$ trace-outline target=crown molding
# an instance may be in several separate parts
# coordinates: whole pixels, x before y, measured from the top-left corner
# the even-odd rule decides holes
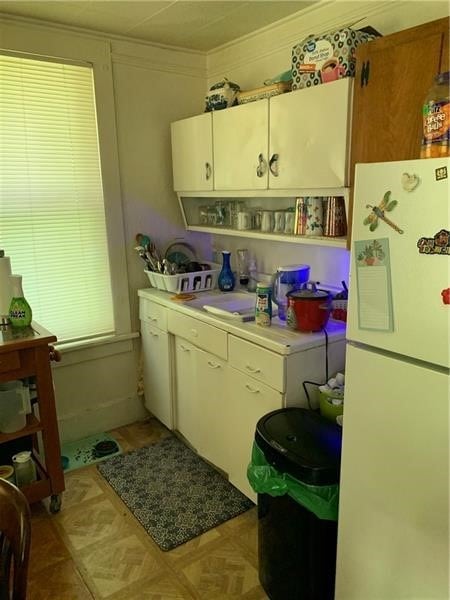
[[[204,52],[142,41],[124,36],[106,34],[99,31],[92,31],[81,28],[50,23],[46,21],[10,15],[0,12],[0,20],[1,36],[0,47],[8,51],[10,45],[15,47],[21,44],[20,39],[24,36],[27,40],[40,38],[54,41],[53,46],[60,46],[63,55],[64,45],[71,41],[77,41],[79,47],[101,48],[104,55],[111,53],[111,58],[113,62],[125,64],[150,70],[156,70],[198,78],[206,79],[207,75],[206,66],[206,53]],[[27,49],[30,44],[26,43]]]
[[[291,50],[294,45],[311,34],[320,35],[347,26],[356,26],[360,27],[370,24],[370,19],[383,14],[387,14],[392,11],[401,11],[403,6],[409,4],[406,0],[393,2],[389,0],[381,2],[375,2],[371,0],[351,1],[331,0],[330,2],[320,3],[300,12],[294,17],[288,17],[275,24],[236,40],[231,44],[224,45],[212,51],[207,54],[208,78],[223,77],[224,73],[228,73],[258,61],[268,59],[275,53]]]

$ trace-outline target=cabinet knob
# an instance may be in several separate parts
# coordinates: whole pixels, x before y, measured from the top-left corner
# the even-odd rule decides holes
[[[205,163],[205,168],[206,180],[208,180],[211,178],[212,172],[212,168],[210,163],[208,162]]]
[[[214,369],[216,369],[220,368],[220,364],[216,363],[213,362],[208,360],[208,366]]]
[[[198,331],[196,329],[192,328],[191,331],[191,333],[193,337],[197,337],[198,335]]]
[[[265,159],[264,158],[262,153],[260,153],[258,157],[258,165],[256,171],[257,176],[259,177],[263,177],[267,170],[267,164]]]
[[[269,169],[273,176],[277,177],[279,176],[278,169],[278,162],[279,156],[277,153],[273,154],[269,161]]]

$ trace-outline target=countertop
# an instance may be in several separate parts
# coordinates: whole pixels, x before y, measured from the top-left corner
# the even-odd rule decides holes
[[[323,345],[325,336],[322,331],[313,333],[302,333],[288,328],[285,321],[281,321],[278,317],[273,317],[271,327],[261,327],[253,321],[244,322],[232,319],[224,318],[211,314],[197,307],[189,306],[189,301],[174,300],[175,294],[162,291],[152,288],[138,290],[139,296],[160,304],[178,312],[188,315],[214,326],[236,336],[271,350],[279,354],[287,355],[292,354]],[[346,328],[345,323],[330,319],[326,327],[329,343],[345,340]],[[209,291],[206,295],[223,295],[223,292],[217,291],[213,292]],[[201,298],[202,292],[196,292],[196,298]]]

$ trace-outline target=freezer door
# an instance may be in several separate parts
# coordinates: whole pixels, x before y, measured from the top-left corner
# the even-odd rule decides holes
[[[449,375],[354,347],[350,344],[347,349],[346,381],[338,529],[336,600],[448,599],[449,566]]]
[[[419,252],[418,242],[423,238],[429,239],[431,246],[437,233],[450,230],[450,205],[449,192],[450,158],[383,163],[363,164],[356,166],[355,195],[353,218],[350,286],[347,335],[349,339],[439,365],[449,367],[450,304],[443,302],[450,299],[444,291],[450,287],[450,253]],[[366,323],[359,321],[359,310],[367,310],[371,295],[367,298],[367,287],[358,291],[356,272],[375,275],[375,270],[371,270],[361,252],[355,252],[355,242],[362,241],[372,242],[388,237],[392,289],[393,331],[362,328]],[[367,205],[378,207],[387,191],[391,191],[391,198],[399,202],[393,210],[384,214],[404,232],[399,233],[379,218],[376,230],[371,231],[364,221],[372,211]],[[364,305],[359,299],[365,295]]]

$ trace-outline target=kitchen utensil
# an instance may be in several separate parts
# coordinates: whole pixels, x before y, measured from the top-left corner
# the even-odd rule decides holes
[[[331,310],[331,296],[330,292],[323,290],[318,290],[313,282],[309,282],[304,284],[301,290],[292,291],[287,294],[288,303],[287,314],[287,322],[288,326],[302,332],[310,332],[319,331],[327,325]]]
[[[195,249],[188,243],[180,239],[176,239],[170,243],[165,250],[164,257],[172,263],[174,263],[179,266],[186,263],[193,261],[197,261],[197,255]]]
[[[272,297],[274,302],[278,307],[278,315],[281,320],[286,320],[287,298],[286,296],[288,292],[300,289],[302,285],[309,280],[310,266],[308,265],[298,264],[300,265],[295,265],[279,266],[276,272],[272,278]]]

